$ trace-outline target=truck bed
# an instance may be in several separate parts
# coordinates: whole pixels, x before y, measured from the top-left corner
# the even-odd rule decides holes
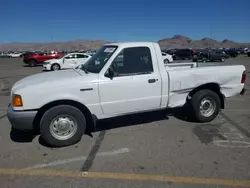
[[[184,69],[192,68],[203,67],[219,66],[231,66],[233,65],[229,65],[224,63],[213,62],[209,63],[205,63],[189,62],[184,62],[182,63],[173,63],[165,64],[165,69],[168,70]]]

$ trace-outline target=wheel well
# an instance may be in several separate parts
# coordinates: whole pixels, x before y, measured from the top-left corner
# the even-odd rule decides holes
[[[169,63],[169,61],[166,57],[166,59],[164,59],[164,63]]]
[[[88,133],[92,131],[95,127],[95,122],[93,117],[91,113],[88,108],[84,105],[78,102],[71,100],[57,100],[59,101],[54,101],[47,104],[43,106],[39,109],[37,114],[35,117],[33,124],[34,128],[36,132],[40,132],[40,121],[45,112],[49,109],[55,106],[62,105],[68,105],[73,106],[77,108],[85,115],[87,126],[86,133]]]
[[[213,91],[218,94],[219,98],[220,96],[221,104],[221,109],[224,109],[225,108],[224,99],[225,98],[223,94],[220,92],[220,88],[219,84],[215,83],[207,83],[209,84],[205,84],[198,87],[194,89],[189,93],[188,97],[192,97],[196,92],[204,89],[208,89]]]
[[[53,63],[52,66],[56,64],[59,65],[60,68],[60,64],[58,63]]]

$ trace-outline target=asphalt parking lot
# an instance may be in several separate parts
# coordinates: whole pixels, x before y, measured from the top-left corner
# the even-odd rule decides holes
[[[190,187],[250,187],[250,95],[248,91],[250,87],[250,58],[242,56],[234,59],[229,59],[222,64],[241,64],[247,66],[247,77],[246,92],[244,96],[237,96],[226,100],[226,109],[222,111],[217,119],[207,124],[200,124],[189,122],[178,115],[165,112],[155,112],[129,116],[106,120],[98,123],[98,131],[94,132],[92,137],[85,134],[79,144],[63,148],[48,148],[38,136],[34,137],[27,133],[12,131],[6,116],[6,111],[9,100],[9,93],[12,85],[20,79],[26,76],[41,72],[42,67],[29,68],[24,66],[21,59],[0,59],[0,176],[1,188],[10,187],[17,188],[28,187],[102,187],[113,188],[134,187],[172,187],[177,188]]]

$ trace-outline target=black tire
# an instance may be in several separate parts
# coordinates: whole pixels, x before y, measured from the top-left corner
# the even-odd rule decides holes
[[[169,64],[169,60],[167,59],[165,59],[164,62],[164,64]]]
[[[192,58],[193,62],[197,62],[198,60],[198,56],[196,55],[195,54]]]
[[[28,60],[30,61],[28,62],[30,67],[35,67],[37,65],[37,61],[33,59],[30,59],[32,60]]]
[[[217,117],[217,116],[220,111],[221,103],[220,98],[218,95],[218,94],[211,90],[205,89],[203,90],[197,91],[192,97],[190,103],[192,110],[192,115],[193,119],[197,122],[205,123],[206,122],[210,122]],[[214,107],[214,111],[211,111],[211,114],[208,114],[208,116],[204,116],[201,111],[200,108],[201,105],[203,100],[210,100]]]
[[[40,130],[42,139],[50,146],[55,147],[62,147],[72,145],[80,141],[82,137],[82,136],[85,132],[86,128],[86,120],[84,115],[78,108],[68,105],[60,105],[53,107],[46,111],[43,116],[40,122]],[[59,139],[55,137],[50,129],[51,128],[51,124],[55,118],[59,117],[59,116],[63,117],[67,116],[72,118],[76,121],[77,125],[77,127],[73,135],[67,139]]]
[[[220,61],[223,62],[225,61],[225,58],[223,56]]]
[[[59,64],[58,63],[54,63],[51,67],[52,72],[53,71],[60,70],[61,68]]]

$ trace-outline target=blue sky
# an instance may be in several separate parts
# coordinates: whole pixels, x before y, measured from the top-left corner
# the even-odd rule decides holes
[[[212,38],[219,40],[228,39],[240,42],[250,42],[250,0],[157,0],[127,0],[123,1],[115,0],[74,0],[70,1],[60,0],[6,0],[1,2],[1,7],[0,16],[1,20],[0,35],[0,43],[15,42],[36,42],[65,41],[77,39],[81,39],[117,41],[157,41],[163,38],[171,37],[176,34],[184,35],[194,39],[209,38],[212,29]]]

